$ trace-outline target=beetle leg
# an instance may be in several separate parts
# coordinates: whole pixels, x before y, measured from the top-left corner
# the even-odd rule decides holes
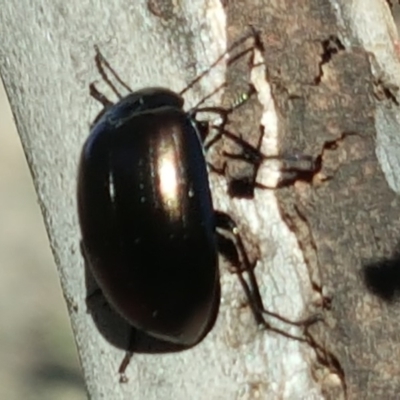
[[[223,255],[227,255],[228,260],[231,261],[240,282],[244,291],[257,324],[263,326],[264,328],[289,338],[301,341],[307,341],[306,337],[300,337],[289,333],[273,326],[265,320],[264,315],[268,315],[288,324],[298,326],[302,326],[306,329],[311,325],[322,319],[320,315],[315,315],[309,318],[293,321],[278,314],[267,310],[264,307],[258,284],[255,276],[254,269],[255,264],[250,262],[245,249],[236,224],[231,217],[224,213],[216,211],[217,227],[226,233],[229,233],[232,238],[228,250],[227,245],[230,241],[224,236],[223,240],[219,239],[219,245],[225,241],[225,248],[221,249]],[[243,272],[246,272],[249,278],[249,284],[243,276]]]
[[[224,151],[222,153],[224,157],[236,160],[240,160],[252,164],[258,169],[263,161],[274,160],[278,161],[282,164],[279,169],[282,174],[278,187],[288,186],[297,180],[310,180],[315,173],[319,170],[318,160],[309,155],[300,153],[271,155],[264,155],[257,147],[253,146],[231,132],[224,129],[219,135],[224,136],[236,143],[243,150],[239,153],[232,153]],[[255,182],[255,186],[259,188],[271,188]]]
[[[93,127],[99,120],[110,107],[114,105],[114,103],[109,100],[106,96],[97,89],[94,82],[89,85],[90,94],[91,96],[92,97],[103,105],[103,108],[99,113],[91,124],[90,128],[92,129]]]
[[[85,300],[87,305],[93,298],[95,298],[103,293],[102,292],[100,288],[96,285],[96,287],[87,294]],[[80,240],[79,248],[84,262],[84,266],[86,270],[87,269],[89,264],[88,263],[86,252],[82,240]]]
[[[86,299],[86,303],[90,302],[93,299],[99,296],[100,295],[102,295],[102,290],[99,288],[95,288],[91,293],[87,294]]]
[[[207,167],[208,165],[209,170],[217,174],[218,175],[224,176],[225,175],[226,165],[225,163],[220,169],[211,163],[207,162]]]
[[[89,86],[90,96],[92,97],[103,105],[104,108],[107,108],[113,105],[114,103],[108,99],[105,95],[98,90],[95,85],[95,82],[92,82]]]
[[[120,376],[119,383],[127,383],[128,379],[125,373],[128,366],[133,355],[133,349],[135,345],[136,337],[137,330],[131,326],[130,329],[127,349],[118,369],[118,372]],[[101,295],[104,297],[102,290],[99,288],[95,288],[91,293],[87,294],[86,299],[86,306],[89,301],[98,296]],[[87,259],[85,250],[82,241],[80,241],[80,250],[84,260],[86,266],[87,264]]]
[[[216,87],[212,92],[211,92],[204,97],[193,107],[192,106],[192,110],[198,109],[200,105],[204,103],[225,87],[227,83],[225,82]]]
[[[125,373],[128,366],[129,366],[133,353],[132,348],[133,350],[135,343],[137,330],[131,326],[129,336],[128,350],[125,353],[125,355],[119,367],[118,372],[120,375],[119,383],[126,383],[128,382],[128,378]]]
[[[226,84],[220,86],[204,99],[189,111],[188,113],[194,117],[192,118],[197,118],[198,113],[209,113],[219,115],[222,120],[219,125],[215,125],[211,127],[224,131],[223,130],[224,126],[227,124],[228,116],[235,110],[240,107],[247,102],[256,91],[253,85],[251,84],[248,85],[248,90],[240,95],[239,97],[234,100],[230,107],[219,107],[213,106],[199,107],[200,104],[210,97],[223,86]]]

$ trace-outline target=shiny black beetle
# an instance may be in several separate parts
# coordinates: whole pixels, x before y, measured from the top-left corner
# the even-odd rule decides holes
[[[264,312],[289,323],[300,325],[303,321],[293,322],[264,310],[253,271],[234,222],[228,215],[213,210],[206,162],[203,150],[203,142],[208,133],[209,125],[196,119],[197,109],[187,112],[183,108],[184,101],[181,95],[164,88],[148,88],[131,93],[113,105],[91,85],[91,93],[107,107],[95,123],[82,149],[78,177],[78,211],[82,237],[82,251],[101,290],[114,309],[135,328],[163,341],[189,348],[202,340],[212,327],[219,309],[220,291],[218,260],[218,244],[229,242],[232,251],[230,260],[235,266],[257,322],[274,331],[295,339],[299,339],[271,326],[263,319]],[[231,240],[217,235],[217,227],[229,233]],[[244,271],[248,271],[250,283],[246,282],[240,274]],[[202,109],[216,112],[227,118],[221,109]]]
[[[94,276],[105,296],[118,312],[136,328],[162,340],[187,346],[193,345],[203,338],[217,311],[219,302],[219,278],[217,254],[216,221],[211,199],[207,170],[201,139],[205,126],[183,110],[183,98],[168,89],[154,88],[141,90],[130,94],[104,113],[94,126],[83,148],[79,167],[78,190],[78,207],[83,249]]]

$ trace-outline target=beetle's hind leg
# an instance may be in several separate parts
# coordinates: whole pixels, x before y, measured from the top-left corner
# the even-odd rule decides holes
[[[125,354],[122,360],[118,369],[118,373],[120,377],[119,380],[120,383],[128,383],[128,378],[125,372],[130,363],[130,361],[133,355],[136,342],[137,334],[137,330],[133,327],[129,325],[129,331],[128,335],[127,344],[125,348]],[[100,296],[106,301],[103,293],[101,289],[97,286],[91,292],[87,294],[85,300],[87,308],[87,313],[92,313],[89,309],[89,303],[94,299]],[[82,240],[80,243],[80,250],[84,260],[85,268],[88,268],[88,263],[85,249]],[[93,277],[93,282],[97,282],[94,279]]]
[[[128,347],[125,353],[125,355],[119,367],[118,372],[120,376],[119,382],[122,383],[126,383],[128,382],[128,378],[125,373],[127,368],[129,365],[132,358],[134,352],[133,351],[136,341],[137,334],[137,330],[135,328],[131,327],[130,328],[128,343]]]
[[[245,249],[236,224],[231,217],[224,213],[216,211],[216,223],[219,231],[218,234],[220,249],[221,253],[231,262],[249,302],[250,307],[257,324],[262,326],[267,329],[288,338],[300,341],[308,341],[304,336],[297,336],[279,328],[273,326],[265,320],[265,315],[275,318],[287,324],[304,327],[305,331],[311,325],[322,320],[322,316],[318,314],[305,319],[294,321],[273,312],[266,310],[264,307],[257,280],[254,271],[254,265],[250,262]],[[247,273],[248,281],[244,278],[244,273]]]

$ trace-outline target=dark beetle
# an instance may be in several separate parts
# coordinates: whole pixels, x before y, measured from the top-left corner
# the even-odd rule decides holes
[[[273,331],[293,339],[305,340],[270,325],[264,320],[264,313],[290,324],[307,326],[316,321],[315,317],[300,321],[292,321],[264,309],[253,268],[248,258],[235,223],[229,216],[213,209],[203,143],[209,131],[209,124],[197,120],[196,113],[203,111],[216,113],[223,117],[219,135],[224,135],[242,147],[242,154],[229,156],[257,165],[265,158],[259,151],[224,129],[227,117],[241,102],[228,109],[216,107],[196,108],[188,112],[183,110],[184,101],[181,95],[204,75],[206,71],[179,94],[163,88],[148,88],[131,93],[114,105],[91,85],[91,95],[101,102],[106,108],[96,120],[81,153],[78,182],[78,208],[82,239],[82,251],[101,290],[113,307],[135,328],[163,341],[187,348],[201,341],[212,327],[217,316],[220,299],[220,289],[218,263],[218,249],[222,251],[236,269],[256,322]],[[96,63],[101,75],[119,97],[118,93],[105,74],[103,64],[113,73],[119,83],[129,90],[96,48]],[[231,49],[255,34],[252,30],[250,35],[244,36],[232,45]],[[127,356],[119,369],[123,373],[129,361]],[[240,274],[247,271],[248,283]],[[222,60],[221,56],[210,68]],[[250,87],[249,95],[255,92]]]
[[[91,270],[103,293],[116,310],[134,327],[162,340],[190,347],[197,343],[207,334],[215,319],[219,304],[219,281],[216,219],[212,204],[202,140],[208,128],[205,124],[196,120],[195,115],[184,111],[182,97],[166,88],[150,88],[134,92],[106,110],[95,124],[83,148],[79,169],[78,192],[78,207],[84,253]]]

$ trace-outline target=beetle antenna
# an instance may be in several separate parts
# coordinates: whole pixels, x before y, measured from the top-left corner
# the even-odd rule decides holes
[[[256,45],[260,42],[259,37],[259,33],[253,26],[249,26],[249,31],[247,32],[241,37],[232,43],[209,67],[201,73],[188,84],[180,93],[178,94],[182,96],[205,76],[218,64],[224,59],[226,55],[234,49],[239,46],[252,36],[255,41],[255,45],[248,49],[242,52],[231,60],[227,61],[230,63],[239,58],[248,52],[253,50]]]
[[[121,79],[119,75],[106,59],[102,53],[97,45],[94,45],[95,53],[95,60],[96,66],[102,78],[107,84],[111,89],[116,96],[120,99],[123,97],[116,87],[111,81],[106,73],[105,68],[107,68],[111,73],[119,84],[123,87],[129,92],[131,93],[132,89]]]

